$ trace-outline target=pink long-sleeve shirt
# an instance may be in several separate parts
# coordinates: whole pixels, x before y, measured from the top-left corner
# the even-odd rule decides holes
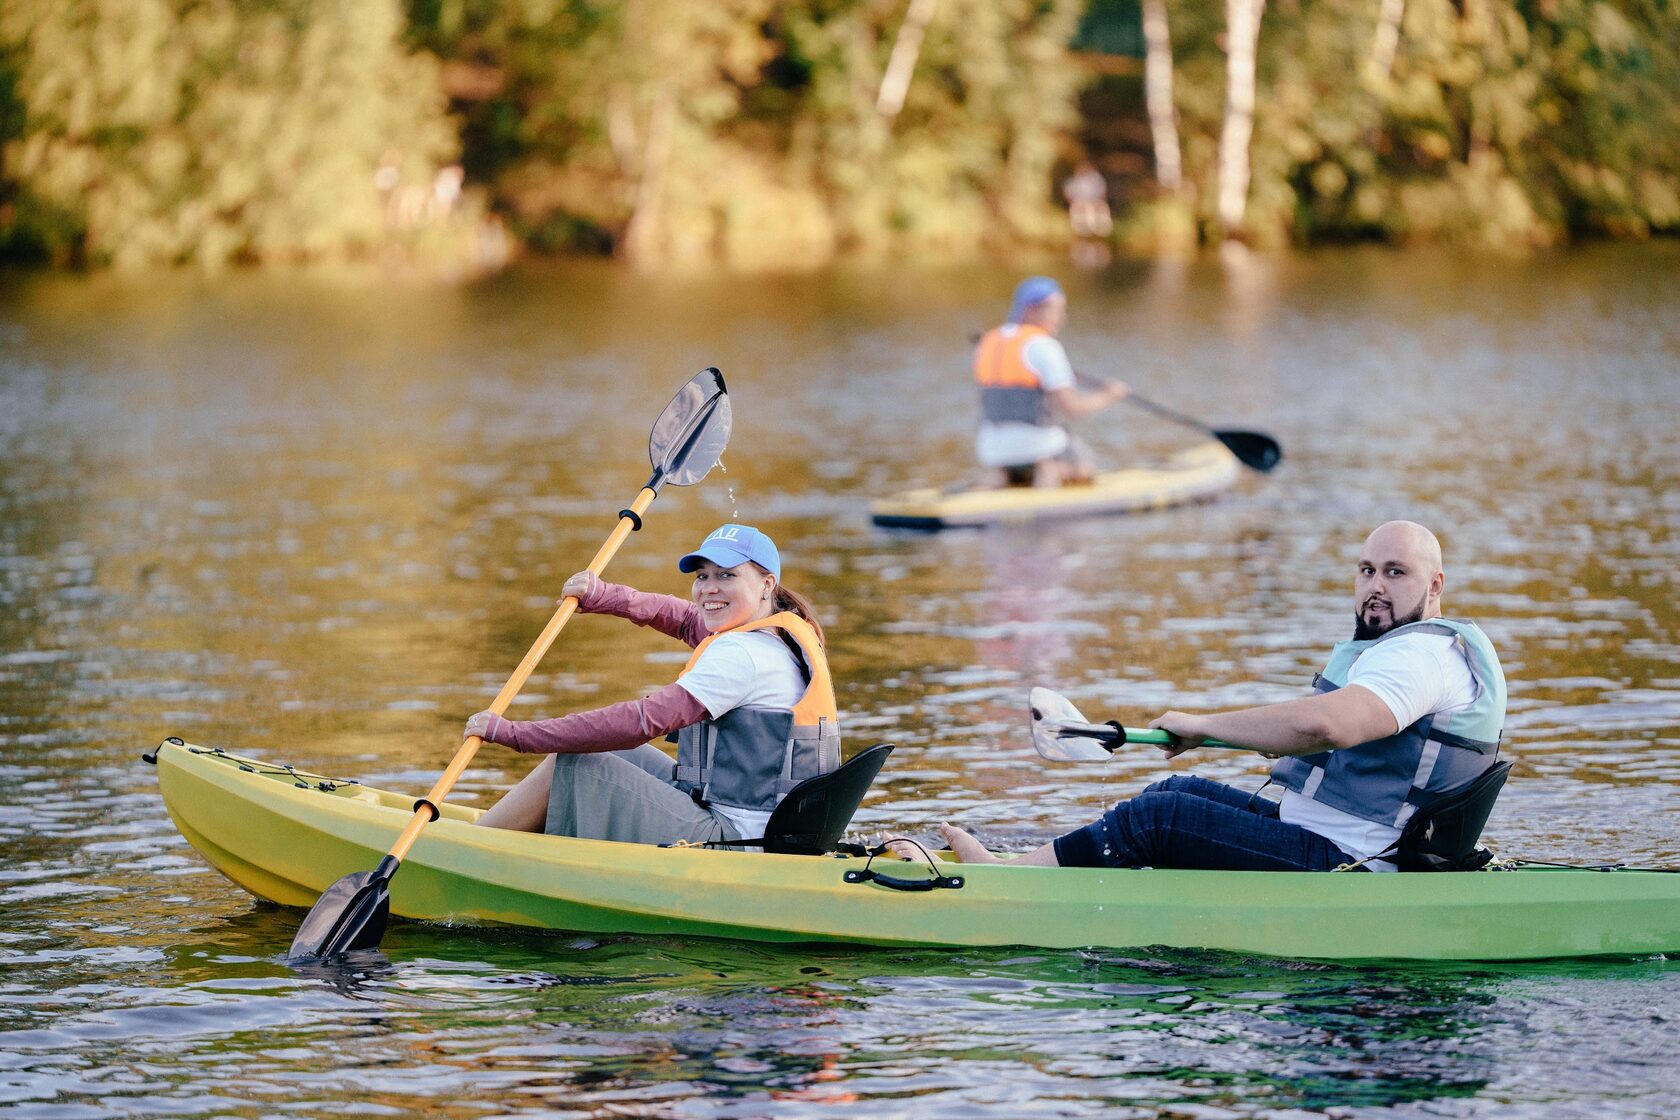
[[[516,722],[493,716],[485,739],[524,753],[593,753],[629,749],[706,719],[709,714],[703,704],[680,685],[674,682],[644,698],[546,720]],[[708,635],[699,606],[676,596],[642,592],[627,586],[607,583],[591,575],[590,587],[579,603],[580,612],[610,614],[653,629],[695,647]]]

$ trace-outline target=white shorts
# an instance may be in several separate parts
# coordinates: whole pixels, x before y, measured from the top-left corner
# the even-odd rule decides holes
[[[1069,434],[1063,428],[1034,425],[1020,422],[988,422],[981,423],[976,440],[976,454],[981,466],[993,468],[1021,467],[1030,465],[1062,455],[1069,448]]]

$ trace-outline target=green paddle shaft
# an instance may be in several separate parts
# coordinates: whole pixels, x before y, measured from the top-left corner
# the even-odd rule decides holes
[[[1056,738],[1086,738],[1100,740],[1105,748],[1112,752],[1124,745],[1137,745],[1169,747],[1173,744],[1168,732],[1162,729],[1143,729],[1124,727],[1113,724],[1093,724],[1063,723],[1055,727]],[[1240,750],[1251,749],[1217,740],[1207,740],[1195,745]]]

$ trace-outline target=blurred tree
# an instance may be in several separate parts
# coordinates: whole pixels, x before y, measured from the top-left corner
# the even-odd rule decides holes
[[[1166,0],[1142,0],[1142,23],[1146,44],[1145,101],[1150,124],[1157,180],[1162,190],[1169,195],[1178,195],[1183,188],[1181,151],[1176,112],[1173,100],[1173,61]]]
[[[1085,101],[1132,115],[1123,128],[1082,130],[1112,140],[1106,170],[1118,197],[1138,200],[1122,236],[1156,248],[1238,231],[1252,242],[1441,238],[1496,245],[1548,243],[1586,232],[1632,237],[1680,230],[1680,11],[1672,0],[1272,0],[1260,32],[1261,0],[1172,6],[1162,0],[124,0],[6,0],[0,11],[0,253],[72,264],[312,260],[425,247],[471,227],[472,181],[491,191],[522,237],[540,246],[612,250],[639,267],[813,268],[839,255],[953,257],[1067,239],[1053,185],[1078,145],[1080,93],[1100,70],[1101,94]],[[1114,51],[1149,57],[1143,72],[1114,65]]]
[[[1219,141],[1217,211],[1222,234],[1228,236],[1241,232],[1251,174],[1249,148],[1253,132],[1256,91],[1256,57],[1264,0],[1226,0],[1225,48],[1226,52],[1226,103]]]
[[[1680,9],[1661,0],[1417,0],[1405,4],[1386,77],[1370,58],[1387,6],[1364,0],[1280,0],[1269,10],[1260,44],[1250,183],[1242,219],[1247,237],[1263,243],[1369,237],[1396,241],[1438,239],[1499,247],[1553,243],[1584,232],[1643,237],[1654,231],[1680,231]],[[1200,7],[1175,10],[1176,93],[1184,129],[1186,178],[1205,189],[1217,179],[1213,139],[1226,119],[1216,101],[1224,28]],[[1202,213],[1203,228],[1212,236],[1221,227],[1218,213]]]
[[[384,153],[393,153],[400,175],[424,194],[455,151],[433,64],[400,48],[401,15],[394,0],[294,0],[263,4],[216,0],[9,0],[0,14],[0,36],[15,58],[12,96],[25,124],[5,145],[5,178],[17,201],[6,241],[59,259],[132,266],[182,262],[306,260],[368,253],[385,240],[390,222],[374,179]]]
[[[549,0],[507,6],[484,0],[412,0],[413,40],[452,60],[463,60],[494,77],[460,84],[488,95],[455,97],[469,136],[490,139],[486,169],[530,236],[551,243],[605,242],[632,263],[650,267],[727,262],[745,267],[812,267],[842,252],[874,254],[902,250],[969,256],[980,245],[1052,238],[1061,232],[1051,184],[1056,147],[1076,119],[1072,101],[1083,75],[1066,51],[1082,0],[823,0],[795,4],[760,0],[608,0],[595,4]]]

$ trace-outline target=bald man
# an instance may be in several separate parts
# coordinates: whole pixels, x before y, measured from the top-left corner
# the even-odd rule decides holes
[[[1036,865],[1201,868],[1239,870],[1328,870],[1348,863],[1388,872],[1402,828],[1418,808],[1463,789],[1495,764],[1505,714],[1506,684],[1496,653],[1476,624],[1442,618],[1441,603],[1445,580],[1439,543],[1428,529],[1410,521],[1392,521],[1372,532],[1359,552],[1355,577],[1355,635],[1335,647],[1325,668],[1314,677],[1315,696],[1211,715],[1168,711],[1150,723],[1173,737],[1164,754],[1172,758],[1212,740],[1241,745],[1277,759],[1268,782],[1282,788],[1279,801],[1191,775],[1170,777],[1111,809],[1100,819],[1015,861]],[[964,862],[990,862],[996,858],[967,833],[944,824],[945,838]]]

